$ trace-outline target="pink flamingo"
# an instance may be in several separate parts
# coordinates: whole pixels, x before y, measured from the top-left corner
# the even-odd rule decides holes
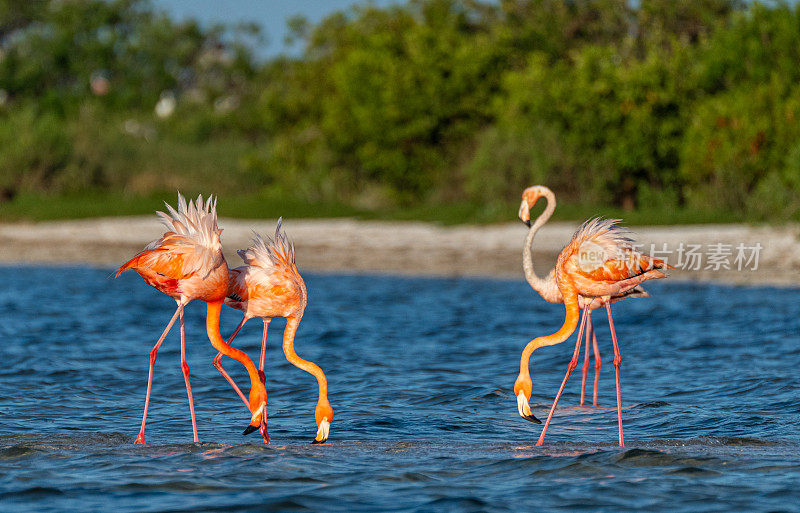
[[[206,330],[211,344],[220,351],[245,365],[251,378],[250,400],[248,406],[252,413],[250,425],[256,428],[265,422],[266,400],[266,391],[251,360],[242,352],[226,345],[219,332],[219,319],[223,302],[228,289],[228,266],[222,254],[220,236],[222,230],[217,227],[216,201],[209,197],[205,204],[200,196],[193,202],[187,203],[183,196],[178,194],[178,211],[167,205],[170,216],[162,212],[157,212],[168,231],[160,238],[148,244],[145,249],[120,267],[115,276],[129,269],[133,269],[150,285],[173,298],[178,306],[162,334],[150,352],[148,382],[141,428],[134,443],[145,444],[145,430],[154,366],[158,350],[179,315],[181,326],[181,365],[190,406],[194,443],[198,439],[188,365],[186,361],[184,320],[183,313],[185,306],[194,299],[207,302]]]
[[[556,206],[555,194],[545,186],[533,186],[523,190],[522,201],[518,215],[529,228],[523,248],[523,267],[526,279],[532,288],[542,296],[547,302],[559,304],[563,304],[563,298],[555,280],[555,269],[551,270],[544,279],[539,277],[534,270],[532,248],[534,238],[539,229],[551,218]],[[594,384],[592,402],[593,406],[597,406],[598,382],[602,363],[592,323],[591,312],[603,306],[600,300],[579,295],[579,306],[582,310],[588,302],[589,308],[586,323],[586,342],[584,364],[582,368],[582,375],[580,405],[585,406],[585,388],[590,362],[589,345],[591,341],[593,347],[595,363]],[[625,298],[649,297],[648,293],[640,285],[619,295],[611,297],[611,304]],[[544,197],[546,201],[546,208],[532,225],[530,219],[530,209],[540,197]],[[540,423],[533,415],[523,413],[522,407],[524,403],[518,400],[518,406],[520,415],[527,420]]]
[[[315,411],[315,420],[318,428],[316,436],[312,443],[321,444],[327,440],[334,413],[327,398],[327,378],[319,366],[298,356],[294,348],[294,338],[307,303],[307,288],[296,267],[294,248],[281,229],[282,220],[278,220],[274,239],[264,239],[256,235],[250,248],[237,252],[247,265],[231,270],[228,292],[224,303],[245,313],[243,318],[228,340],[229,345],[246,322],[253,317],[261,317],[263,321],[263,330],[259,371],[261,379],[266,380],[263,373],[268,326],[272,318],[283,317],[287,319],[283,340],[283,349],[288,361],[297,367],[315,376],[318,382],[318,399]],[[222,367],[220,352],[214,359],[214,365],[226,378],[243,400],[243,395],[233,380]],[[269,440],[265,424],[261,435]]]
[[[529,361],[533,351],[538,348],[563,342],[574,332],[578,323],[579,310],[583,310],[584,314],[578,334],[578,340],[565,376],[557,393],[536,445],[542,445],[548,427],[561,394],[572,372],[577,365],[580,353],[581,337],[591,304],[597,299],[606,308],[615,355],[614,362],[615,369],[619,439],[619,445],[624,446],[621,412],[621,397],[620,370],[621,358],[610,307],[612,298],[620,296],[634,289],[645,280],[667,277],[663,270],[669,267],[664,261],[637,252],[627,230],[617,225],[618,220],[611,220],[596,218],[585,222],[573,236],[571,241],[560,253],[553,271],[553,280],[561,296],[566,312],[564,323],[558,331],[550,335],[536,338],[527,344],[521,356],[519,374],[515,382],[514,389],[520,413],[524,418],[533,417],[528,403],[533,389],[529,369]],[[529,209],[544,194],[542,188],[532,188],[530,195],[524,199],[520,211],[520,218],[525,222],[529,222]],[[540,215],[536,229],[542,224]],[[581,307],[581,297],[585,298]]]

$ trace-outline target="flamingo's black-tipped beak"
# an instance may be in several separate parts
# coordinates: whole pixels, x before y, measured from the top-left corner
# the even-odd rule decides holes
[[[255,411],[252,416],[250,423],[244,431],[242,435],[247,435],[259,429],[262,424],[266,424],[266,401],[264,401]]]
[[[522,415],[522,418],[529,421],[537,424],[541,424],[542,423],[540,419],[537,418],[532,414],[528,415]]]
[[[523,221],[523,223],[529,228],[531,227],[531,223],[530,219]]]
[[[519,415],[524,419],[534,423],[541,424],[540,420],[534,416],[529,405],[528,400],[523,391],[520,391],[517,395],[517,399],[518,409]]]

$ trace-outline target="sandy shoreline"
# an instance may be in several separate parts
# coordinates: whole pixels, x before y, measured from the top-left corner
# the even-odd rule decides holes
[[[298,266],[303,270],[322,272],[379,273],[431,276],[468,276],[522,279],[521,252],[527,228],[519,222],[489,225],[448,227],[418,222],[359,221],[350,219],[285,220],[285,226],[297,249]],[[671,279],[730,283],[800,286],[800,225],[776,227],[730,224],[712,225],[633,227],[636,238],[646,252],[663,251],[660,255],[676,266],[681,249],[684,263],[693,247],[695,256],[689,267],[672,271]],[[162,226],[154,216],[142,216],[31,223],[0,223],[0,264],[80,264],[107,267],[118,265],[162,233]],[[247,246],[253,231],[265,234],[274,234],[275,220],[220,219],[228,263],[237,267],[241,262],[234,250]],[[577,227],[577,223],[553,222],[542,228],[534,243],[537,269],[541,275],[552,266],[558,253]],[[758,269],[753,269],[755,252],[758,258]],[[737,262],[738,246],[743,254]]]

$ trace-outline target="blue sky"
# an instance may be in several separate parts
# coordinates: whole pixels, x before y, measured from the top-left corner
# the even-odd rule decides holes
[[[266,46],[257,50],[258,55],[270,56],[280,52],[284,49],[283,39],[286,34],[286,19],[300,13],[312,22],[317,22],[332,12],[345,9],[352,5],[370,3],[380,6],[400,3],[396,0],[374,0],[370,2],[355,0],[188,0],[151,0],[154,6],[167,12],[177,19],[194,18],[205,24],[221,23],[232,24],[243,22],[254,22],[262,26],[266,41]]]

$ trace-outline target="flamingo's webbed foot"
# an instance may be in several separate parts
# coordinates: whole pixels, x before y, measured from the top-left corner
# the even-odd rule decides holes
[[[524,419],[541,425],[541,421],[533,415],[528,402],[528,400],[525,396],[521,390],[517,396],[518,410],[520,416]]]

